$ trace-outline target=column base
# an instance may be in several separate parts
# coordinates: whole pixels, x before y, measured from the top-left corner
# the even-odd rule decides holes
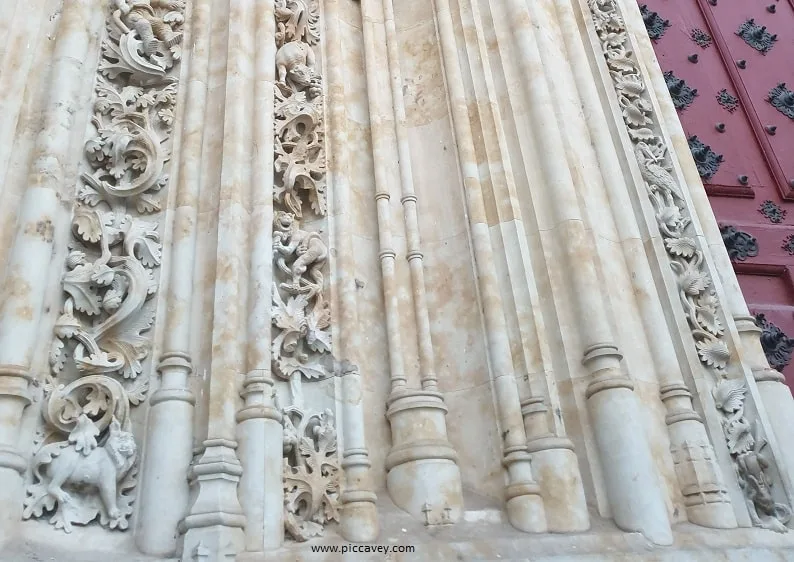
[[[591,382],[586,391],[586,398],[602,465],[610,507],[616,525],[626,531],[641,533],[654,544],[668,546],[673,543],[672,530],[658,473],[643,428],[641,417],[631,381],[615,368],[609,368]]]
[[[397,506],[428,525],[453,523],[459,520],[463,511],[463,499],[460,470],[457,465],[457,455],[447,439],[445,416],[448,411],[439,392],[411,390],[391,396],[386,414],[391,424],[393,440],[393,447],[386,459],[387,486],[391,499]]]
[[[378,514],[375,502],[376,498],[375,493],[365,492],[344,494],[341,499],[342,503],[340,518],[340,533],[344,539],[350,542],[363,543],[373,542],[377,539],[379,532]]]
[[[184,533],[182,552],[182,560],[208,561],[227,560],[245,549],[245,538],[244,531],[246,520],[238,499],[237,490],[242,472],[242,467],[235,453],[236,443],[223,439],[210,439],[204,442],[205,451],[192,470],[198,489],[196,499],[190,509],[189,513],[180,524],[180,531]]]
[[[538,484],[543,502],[548,530],[552,532],[566,533],[587,531],[590,527],[589,515],[577,458],[569,439],[548,435],[528,441],[528,448],[532,461],[533,476]]]

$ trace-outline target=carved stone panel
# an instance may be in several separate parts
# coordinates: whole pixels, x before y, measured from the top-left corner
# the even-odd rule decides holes
[[[68,533],[74,524],[85,525],[97,519],[102,526],[123,530],[128,528],[136,480],[137,443],[130,429],[129,409],[145,401],[149,387],[151,336],[162,255],[160,236],[178,86],[176,69],[180,60],[184,3],[180,1],[141,1],[131,4],[114,0],[107,15],[107,31],[101,45],[89,137],[84,146],[84,158],[73,211],[68,255],[62,276],[63,304],[55,326],[49,357],[51,371],[43,391],[44,424],[32,461],[33,480],[25,502],[24,518],[38,517],[52,511],[50,522]]]

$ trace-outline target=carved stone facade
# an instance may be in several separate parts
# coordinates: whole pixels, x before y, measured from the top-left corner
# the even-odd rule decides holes
[[[750,315],[730,264],[757,256],[760,242],[737,226],[716,224],[701,180],[715,175],[724,158],[696,137],[685,137],[675,112],[693,104],[698,91],[656,65],[652,43],[671,32],[666,15],[624,0],[403,2],[389,0],[14,0],[0,6],[0,28],[8,33],[2,56],[0,150],[4,207],[0,217],[0,547],[14,559],[249,561],[311,557],[311,546],[343,545],[366,560],[401,555],[433,560],[546,558],[564,549],[595,560],[653,555],[709,560],[720,555],[785,556],[794,548],[791,515],[794,496],[794,401],[779,372],[791,358],[790,339],[764,317]],[[751,20],[736,33],[760,53],[768,53],[778,39]],[[684,39],[705,54],[713,38],[699,28]],[[767,100],[785,114],[788,91],[780,84]],[[728,114],[741,105],[725,89],[716,96]],[[774,223],[786,213],[764,203],[757,210]]]

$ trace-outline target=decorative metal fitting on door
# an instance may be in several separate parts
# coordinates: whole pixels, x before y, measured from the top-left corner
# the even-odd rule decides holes
[[[739,230],[735,227],[731,225],[724,225],[719,227],[722,235],[722,239],[731,260],[732,261],[744,261],[749,257],[754,257],[758,255],[759,251],[759,247],[756,238],[745,232]]]
[[[794,92],[788,89],[787,88],[785,83],[779,83],[777,86],[770,90],[768,97],[768,101],[777,109],[782,113],[791,119],[794,119]]]
[[[771,200],[766,200],[760,205],[759,212],[762,214],[773,223],[778,224],[782,222],[786,215],[787,211]]]
[[[742,37],[747,44],[765,55],[772,47],[777,38],[777,34],[770,34],[765,26],[760,26],[756,24],[752,18],[743,23],[735,33]]]
[[[689,106],[694,100],[698,93],[697,89],[694,89],[687,85],[685,81],[675,76],[672,71],[664,72],[665,81],[672,98],[674,105],[677,110],[682,110]]]
[[[739,104],[739,100],[725,89],[720,90],[716,97],[717,100],[720,105],[727,110],[732,113],[736,110]]]
[[[755,317],[757,325],[762,331],[760,341],[770,367],[779,371],[783,369],[790,363],[792,355],[794,352],[794,339],[789,338],[779,327],[766,319],[764,314],[756,314]]]
[[[663,36],[667,28],[671,25],[669,21],[661,18],[658,13],[649,10],[647,5],[643,4],[640,9],[650,39],[657,40]]]
[[[781,247],[784,250],[791,255],[794,255],[794,233],[785,238]]]
[[[688,143],[700,176],[705,179],[710,179],[718,170],[724,159],[722,155],[715,153],[710,146],[706,145],[695,136],[688,137]]]
[[[706,48],[710,46],[712,42],[712,39],[710,35],[704,31],[698,28],[694,28],[691,33],[691,39],[697,44],[701,47]]]

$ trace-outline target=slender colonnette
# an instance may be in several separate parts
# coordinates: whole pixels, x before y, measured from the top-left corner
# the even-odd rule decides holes
[[[348,215],[350,207],[349,158],[346,129],[347,125],[344,69],[342,64],[329,64],[327,68],[328,77],[327,88],[331,133],[328,154],[328,165],[334,197],[334,222],[338,252],[336,261],[338,305],[336,348],[340,356],[355,359],[358,340],[358,313],[357,309],[353,241]],[[348,541],[365,542],[375,540],[379,530],[378,517],[365,432],[362,377],[358,369],[346,369],[342,374],[342,388],[344,447],[342,465],[345,472],[345,481],[340,500],[342,505],[341,520],[341,533]],[[342,61],[342,37],[340,27],[339,0],[328,0],[325,4],[324,16],[326,20],[326,51],[329,61]]]
[[[392,245],[389,218],[391,196],[389,192],[391,182],[399,183],[406,240],[406,258],[409,269],[419,361],[420,389],[415,389],[398,379],[399,373],[392,372],[392,391],[387,401],[387,415],[392,429],[392,447],[386,460],[388,489],[393,500],[403,509],[428,523],[457,521],[462,514],[463,504],[460,472],[457,463],[457,455],[448,440],[445,419],[447,408],[438,388],[426,293],[417,208],[417,197],[414,187],[405,112],[394,10],[391,0],[374,1],[362,1],[362,12],[368,92],[374,153],[379,229],[382,233],[381,242]],[[385,273],[391,275],[396,257],[393,247],[385,247],[381,254]],[[399,330],[399,313],[394,300],[394,309],[386,312],[394,314],[394,329]],[[388,81],[384,79],[384,69],[378,64],[385,54]],[[386,164],[397,160],[399,168],[396,172]],[[402,353],[402,348],[395,348],[394,353]]]

